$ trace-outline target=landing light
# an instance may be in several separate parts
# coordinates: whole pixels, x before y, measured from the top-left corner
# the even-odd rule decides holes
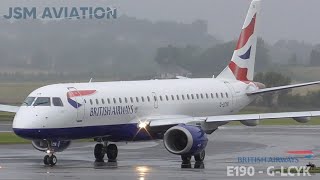
[[[149,122],[147,121],[141,121],[138,123],[138,127],[141,129],[144,129],[148,126]]]

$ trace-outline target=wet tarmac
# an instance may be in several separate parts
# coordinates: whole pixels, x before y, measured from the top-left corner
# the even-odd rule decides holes
[[[11,132],[12,130],[12,122],[2,121],[0,121],[0,132]]]
[[[182,165],[180,157],[167,152],[161,141],[156,142],[124,143],[118,144],[119,150],[118,160],[116,163],[102,162],[98,163],[94,162],[93,151],[94,143],[75,143],[64,152],[56,154],[58,158],[58,163],[55,167],[44,166],[42,160],[44,153],[34,150],[31,144],[17,145],[0,145],[0,180],[27,179],[37,180],[66,179],[88,180],[105,179],[113,179],[117,180],[130,179],[146,180],[169,179],[242,179],[303,179],[303,177],[283,177],[279,174],[272,177],[265,172],[269,166],[279,167],[283,166],[287,167],[292,165],[297,166],[304,166],[310,161],[315,164],[320,166],[320,145],[319,141],[320,131],[320,126],[295,126],[293,127],[261,126],[256,128],[238,127],[223,127],[209,136],[210,140],[206,149],[206,158],[203,164],[194,162],[190,165]],[[287,162],[271,162],[249,163],[239,162],[238,158],[247,157],[287,157],[292,156],[298,159],[298,162],[289,163]],[[235,173],[230,173],[235,176],[228,176],[227,166],[236,166],[254,167],[255,173],[251,178],[248,174],[237,178]],[[311,159],[306,158],[300,155],[291,155],[286,152],[295,150],[312,150],[315,156]],[[305,179],[319,179],[320,176],[315,174],[310,177],[305,177]]]

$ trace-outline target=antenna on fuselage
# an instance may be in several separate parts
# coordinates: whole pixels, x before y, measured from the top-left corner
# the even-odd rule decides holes
[[[89,83],[91,83],[93,79],[94,78],[90,78]]]

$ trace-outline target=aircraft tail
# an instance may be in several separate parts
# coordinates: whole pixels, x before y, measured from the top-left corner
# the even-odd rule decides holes
[[[254,69],[256,53],[257,43],[257,25],[259,18],[261,6],[261,0],[253,0],[248,11],[242,30],[232,57],[231,61],[227,67],[216,77],[218,78],[231,79],[235,79],[241,81],[252,81],[254,76]]]

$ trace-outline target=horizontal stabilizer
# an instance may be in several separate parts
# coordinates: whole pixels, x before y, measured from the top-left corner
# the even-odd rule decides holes
[[[304,83],[292,85],[281,86],[277,87],[267,88],[263,89],[259,89],[259,90],[248,93],[246,94],[249,95],[256,95],[266,93],[277,91],[285,90],[289,89],[302,87],[307,86],[320,84],[320,81],[316,81],[314,82]]]

